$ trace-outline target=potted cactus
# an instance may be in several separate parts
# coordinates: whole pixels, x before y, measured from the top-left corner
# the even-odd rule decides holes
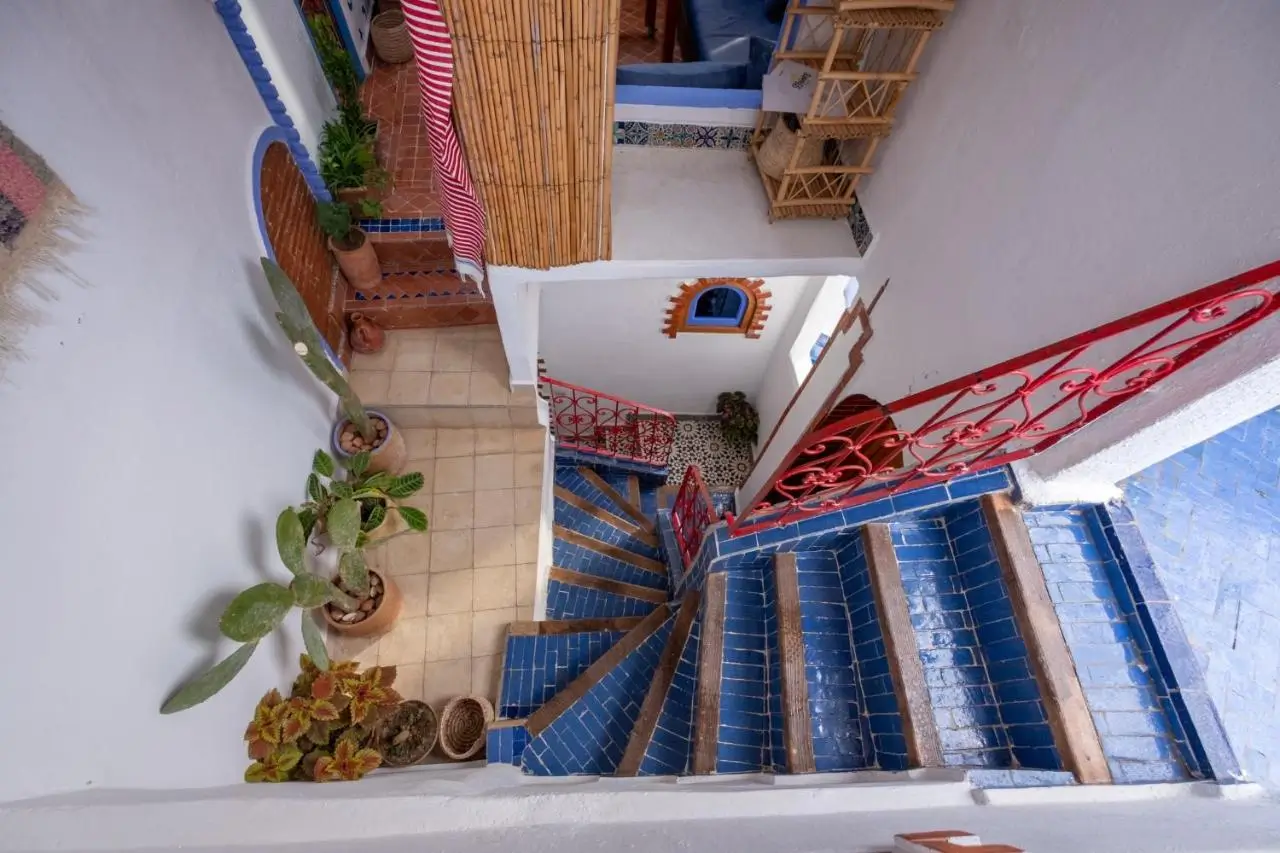
[[[401,696],[392,688],[396,675],[396,667],[372,667],[359,672],[355,661],[333,662],[324,670],[303,653],[300,663],[301,672],[294,682],[288,699],[274,688],[260,699],[244,737],[248,755],[254,761],[243,774],[246,782],[320,781],[356,781],[381,764],[384,756],[375,748],[374,732],[401,704]]]
[[[387,415],[378,411],[366,410],[346,379],[343,371],[327,353],[326,348],[297,290],[284,272],[273,260],[262,258],[261,263],[280,310],[275,317],[297,353],[316,378],[337,395],[343,415],[333,429],[333,450],[345,466],[355,454],[365,450],[370,453],[369,472],[399,473],[407,460],[407,450],[403,436],[394,426]]]

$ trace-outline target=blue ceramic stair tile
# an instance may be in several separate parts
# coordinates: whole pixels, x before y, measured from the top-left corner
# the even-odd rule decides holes
[[[865,766],[860,723],[861,712],[849,619],[842,589],[840,571],[835,554],[829,551],[797,554],[797,574],[812,743],[816,768],[819,772],[857,770]]]
[[[638,713],[674,623],[672,616],[571,705],[545,729],[531,739],[523,754],[522,765],[528,774],[546,776],[612,773],[623,755]]]
[[[504,719],[515,719],[529,716],[553,696],[575,679],[626,634],[620,631],[594,631],[562,634],[509,635],[506,641],[498,716]]]
[[[769,735],[767,660],[765,640],[765,598],[761,571],[748,573],[729,573],[727,578],[724,626],[724,656],[722,665],[717,760],[717,773],[759,772],[772,764],[767,758]]]
[[[507,764],[520,765],[522,755],[527,744],[528,734],[523,724],[499,727],[489,727],[486,736],[486,750],[487,764]]]
[[[585,478],[576,466],[557,465],[555,479],[556,484],[593,503],[621,517],[627,517],[624,509]]]
[[[638,555],[656,559],[662,559],[659,550],[618,527],[560,499],[554,501],[554,519],[556,524],[575,531],[603,543],[614,545]]]
[[[547,619],[568,619],[643,616],[651,612],[657,605],[651,602],[614,594],[551,579],[548,583]]]
[[[639,775],[673,775],[686,773],[690,761],[697,683],[697,666],[701,618],[695,618],[659,716],[658,722],[641,764]]]

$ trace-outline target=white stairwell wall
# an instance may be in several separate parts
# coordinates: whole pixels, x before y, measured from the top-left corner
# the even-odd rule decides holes
[[[232,593],[266,579],[286,580],[273,545],[274,518],[283,506],[299,501],[312,452],[326,443],[333,401],[308,375],[271,319],[274,307],[256,260],[263,252],[252,203],[252,153],[269,117],[211,2],[124,3],[107,0],[23,0],[0,4],[0,80],[0,118],[53,168],[88,207],[83,245],[64,259],[89,285],[82,288],[54,273],[43,277],[61,296],[23,343],[27,360],[9,365],[0,379],[0,441],[8,450],[0,486],[0,560],[9,596],[0,628],[6,651],[0,719],[0,801],[103,787],[168,789],[236,783],[246,764],[240,739],[255,702],[268,688],[287,686],[300,649],[295,615],[280,636],[269,638],[233,684],[206,704],[174,716],[160,717],[158,706],[180,680],[234,647],[217,639],[217,617]]]
[[[1209,3],[1194,0],[1079,0],[985,0],[960,4],[926,51],[919,80],[910,87],[876,170],[858,193],[876,237],[857,275],[866,294],[890,282],[871,319],[876,333],[865,351],[865,363],[846,388],[887,403],[1280,258],[1280,102],[1275,93],[1280,74],[1280,16],[1267,0]],[[1272,318],[1058,446],[1057,466],[1073,465],[1274,358],[1280,347],[1280,331]],[[840,372],[811,381],[782,430],[797,439]],[[778,440],[758,466],[747,492],[765,483],[793,442]],[[1280,404],[1280,386],[1271,387],[1271,405]]]

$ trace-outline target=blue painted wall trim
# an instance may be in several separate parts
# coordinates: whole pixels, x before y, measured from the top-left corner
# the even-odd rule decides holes
[[[359,80],[363,82],[367,75],[364,68],[364,64],[360,57],[358,48],[351,33],[344,13],[341,8],[340,0],[329,0],[329,5],[336,23],[336,28],[350,57]]]
[[[616,90],[616,104],[715,108],[760,109],[762,104],[762,90],[624,85],[617,85]]]
[[[1194,651],[1158,573],[1145,541],[1128,506],[1119,502],[1095,507],[1097,525],[1112,551],[1124,582],[1135,604],[1139,623],[1157,664],[1153,677],[1163,688],[1162,704],[1168,703],[1167,714],[1171,711],[1184,730],[1200,772],[1224,784],[1241,780],[1240,764],[1230,743],[1217,709],[1211,698]]]
[[[297,164],[314,196],[320,201],[330,201],[331,197],[316,167],[283,103],[253,39],[242,19],[241,6],[238,0],[215,0],[214,7],[223,20],[225,27],[261,97],[273,122],[283,133],[282,141],[286,142]]]

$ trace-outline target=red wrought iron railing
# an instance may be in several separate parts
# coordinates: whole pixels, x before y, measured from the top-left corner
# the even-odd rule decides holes
[[[740,518],[730,518],[729,535],[740,536],[1022,459],[1043,451],[1209,351],[1280,309],[1280,260],[953,381],[852,416],[812,432],[797,443],[768,484],[755,495]]]
[[[551,377],[543,377],[541,381],[542,394],[549,404],[550,424],[559,445],[565,448],[662,467],[666,466],[674,443],[676,428],[675,417],[670,413],[598,391],[571,384]]]
[[[687,469],[675,498],[671,514],[673,532],[686,569],[692,566],[700,548],[707,528],[717,520],[712,498],[697,465],[690,465]]]

